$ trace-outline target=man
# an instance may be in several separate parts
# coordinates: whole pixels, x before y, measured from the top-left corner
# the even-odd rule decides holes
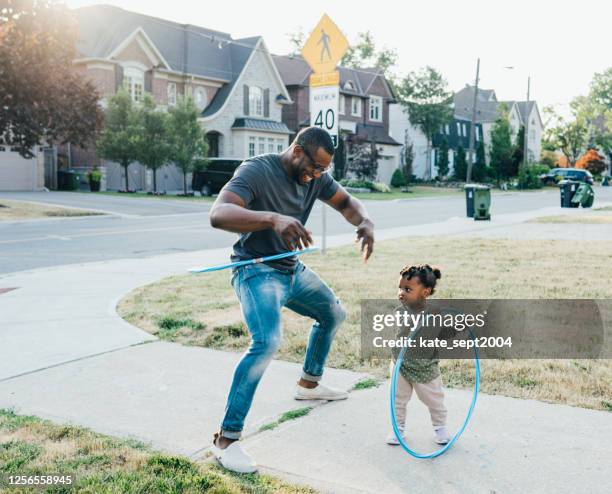
[[[340,212],[349,222],[357,227],[357,239],[361,244],[364,261],[371,255],[373,247],[373,225],[360,201],[349,195],[330,175],[334,147],[330,134],[317,127],[310,127],[300,131],[291,145],[281,154],[266,154],[247,159],[237,168],[233,177],[221,191],[210,212],[210,222],[213,227],[239,233],[240,237],[233,247],[232,261],[252,259],[307,247],[313,243],[311,233],[304,227],[316,199],[322,200]],[[297,255],[271,262],[255,264],[234,268],[231,281],[241,305],[244,319],[252,336],[251,345],[236,367],[220,431],[214,437],[212,450],[219,462],[228,469],[243,473],[257,471],[256,463],[242,448],[238,441],[257,386],[281,341],[281,308],[285,306],[302,315],[315,319],[308,342],[302,374],[295,391],[295,399],[339,400],[347,398],[347,393],[319,383],[335,333],[346,316],[344,309],[332,291],[317,275],[298,260]]]

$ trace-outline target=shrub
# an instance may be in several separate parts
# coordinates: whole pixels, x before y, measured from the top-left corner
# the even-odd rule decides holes
[[[390,193],[391,191],[390,187],[387,185],[383,183],[378,182],[373,184],[373,190],[377,192],[386,193]]]
[[[89,183],[96,182],[101,182],[102,178],[102,173],[95,167],[90,171],[87,174],[88,179]]]
[[[405,176],[403,172],[400,168],[399,168],[394,171],[391,181],[391,186],[394,187],[401,187],[407,185],[406,177]]]
[[[340,180],[340,184],[345,187],[360,188],[366,188],[374,191],[374,183],[370,181],[366,180],[348,179],[344,179]]]
[[[539,177],[542,173],[546,173],[548,171],[548,167],[541,165],[535,165],[531,166],[527,165],[529,166],[524,166],[519,169],[518,184],[518,189],[537,189],[542,188],[542,183]]]

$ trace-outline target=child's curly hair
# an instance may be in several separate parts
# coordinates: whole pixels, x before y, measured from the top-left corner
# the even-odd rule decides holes
[[[441,278],[441,270],[437,267],[433,267],[428,264],[422,264],[420,265],[405,265],[400,271],[400,276],[409,280],[415,277],[417,277],[422,285],[431,289],[431,294],[434,293],[437,280]]]

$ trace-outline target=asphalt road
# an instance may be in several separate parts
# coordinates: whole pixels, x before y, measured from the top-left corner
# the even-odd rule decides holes
[[[0,197],[103,210],[112,213],[105,216],[72,218],[59,218],[13,222],[0,222],[0,274],[57,265],[113,259],[147,257],[160,254],[224,247],[232,244],[237,237],[233,234],[213,229],[209,225],[208,214],[211,202],[144,198],[54,192],[32,193],[0,193]],[[465,202],[462,192],[455,196],[364,202],[378,229],[439,222],[454,217],[465,215]],[[560,205],[558,189],[546,189],[541,191],[493,193],[491,215],[524,211]],[[329,234],[348,233],[355,229],[337,212],[327,207],[327,230]],[[316,235],[320,234],[322,226],[321,203],[314,208],[307,226]],[[596,201],[612,201],[612,188],[596,187]]]

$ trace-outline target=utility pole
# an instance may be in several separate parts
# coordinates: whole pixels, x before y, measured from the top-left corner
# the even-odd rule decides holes
[[[527,93],[526,112],[526,116],[524,124],[524,139],[523,154],[524,152],[523,161],[523,166],[526,166],[528,162],[528,141],[529,133],[528,135],[529,113],[530,89],[530,76],[528,76]]]
[[[472,170],[476,155],[474,147],[475,139],[475,128],[477,109],[478,84],[479,82],[479,70],[480,60],[478,57],[477,61],[476,76],[474,90],[474,95],[472,113],[470,132],[469,139],[469,156],[467,172],[466,183],[471,183]]]

